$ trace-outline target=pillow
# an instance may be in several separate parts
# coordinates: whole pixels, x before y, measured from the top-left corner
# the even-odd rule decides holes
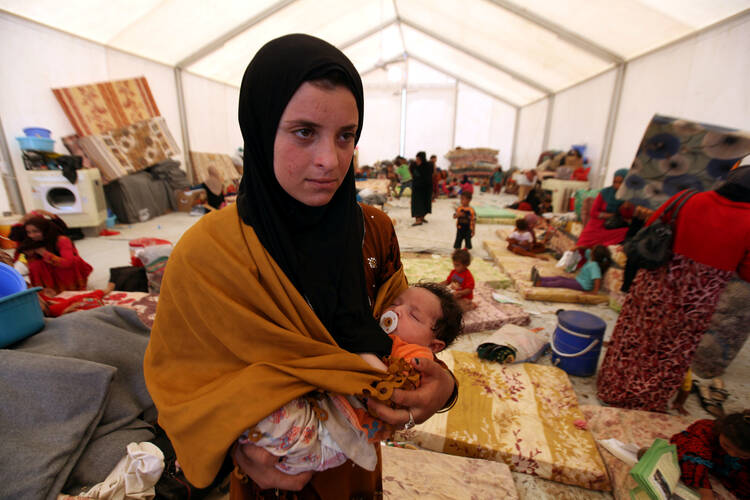
[[[512,324],[506,324],[488,337],[477,349],[478,356],[483,359],[500,362],[502,364],[536,362],[549,346],[549,339],[546,334],[534,332],[528,329]]]

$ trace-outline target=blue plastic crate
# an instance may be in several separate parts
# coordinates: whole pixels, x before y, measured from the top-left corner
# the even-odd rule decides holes
[[[54,151],[54,146],[55,140],[50,138],[34,137],[16,137],[22,150],[34,150],[52,152]]]

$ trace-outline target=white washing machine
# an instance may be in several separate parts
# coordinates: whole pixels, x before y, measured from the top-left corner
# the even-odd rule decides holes
[[[77,171],[77,181],[74,185],[68,181],[59,170],[31,171],[26,171],[31,185],[34,209],[42,209],[60,216],[69,227],[87,227],[98,226],[106,221],[107,211],[100,173],[98,169],[81,169]]]

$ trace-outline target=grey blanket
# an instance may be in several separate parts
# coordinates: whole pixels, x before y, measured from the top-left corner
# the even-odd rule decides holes
[[[143,358],[150,333],[132,310],[109,306],[46,320],[45,328],[34,336],[0,351],[0,471],[0,498],[25,499],[55,498],[60,491],[77,492],[82,485],[90,486],[103,480],[125,454],[127,443],[149,440],[154,436],[150,423],[156,420],[156,412],[145,385],[142,368]]]

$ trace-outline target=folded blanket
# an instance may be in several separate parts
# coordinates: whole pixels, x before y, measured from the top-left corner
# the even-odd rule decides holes
[[[101,482],[125,454],[127,444],[133,441],[146,441],[153,437],[151,426],[144,420],[155,421],[155,411],[143,379],[142,364],[149,332],[133,311],[108,306],[47,320],[42,331],[0,353],[0,426],[3,430],[3,445],[0,449],[0,480],[8,498],[54,498],[61,490],[74,491],[77,487]]]

